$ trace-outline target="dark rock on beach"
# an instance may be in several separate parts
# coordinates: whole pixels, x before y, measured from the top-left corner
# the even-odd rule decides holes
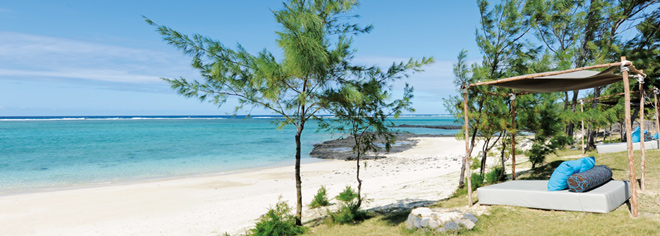
[[[356,156],[352,149],[355,143],[351,135],[351,137],[342,138],[334,140],[327,141],[319,144],[315,144],[313,150],[310,154],[311,157],[322,159],[355,160]],[[453,137],[453,135],[440,135],[422,134],[400,133],[396,133],[396,143],[391,146],[389,153],[396,153],[404,151],[414,147],[418,142],[412,138],[421,137]],[[361,160],[371,160],[383,158],[388,152],[385,152],[385,147],[381,139],[375,143],[381,148],[378,153],[371,152],[361,156]]]
[[[463,127],[464,126],[456,125],[416,125],[400,124],[402,125],[395,126],[393,127],[402,128],[420,128],[439,129],[444,129],[449,130],[462,129]]]

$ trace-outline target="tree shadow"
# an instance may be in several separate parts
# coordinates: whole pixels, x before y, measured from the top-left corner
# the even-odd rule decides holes
[[[562,160],[557,160],[530,170],[525,174],[530,174],[528,175],[522,176],[518,179],[525,180],[548,180],[556,168],[563,162],[565,161]]]
[[[428,207],[438,202],[436,201],[425,200],[417,199],[411,200],[410,198],[405,200],[399,200],[395,203],[370,209],[372,211],[376,214],[381,216],[386,223],[391,226],[397,225],[406,221],[412,209],[419,207]]]

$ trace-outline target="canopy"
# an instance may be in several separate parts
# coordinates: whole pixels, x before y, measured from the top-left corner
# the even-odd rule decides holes
[[[509,88],[524,92],[543,93],[569,91],[591,88],[607,85],[616,82],[621,81],[621,75],[616,75],[612,73],[617,66],[612,66],[603,71],[597,71],[585,70],[577,71],[561,74],[556,74],[552,72],[546,72],[492,81],[471,84],[470,86],[485,85],[492,85]]]
[[[484,85],[492,85],[505,87],[525,92],[535,92],[539,93],[556,92],[585,89],[610,84],[618,81],[623,80],[624,86],[626,135],[628,150],[628,158],[631,195],[631,213],[633,217],[638,217],[638,212],[637,193],[636,186],[637,180],[635,172],[632,139],[631,109],[630,108],[631,95],[629,79],[629,72],[636,73],[639,78],[645,78],[646,74],[635,68],[632,62],[627,61],[625,57],[621,57],[621,62],[597,65],[561,71],[547,72],[513,77],[509,78],[466,85],[462,86],[464,102],[463,106],[464,114],[464,131],[466,147],[466,155],[464,161],[464,165],[467,173],[471,173],[470,168],[470,150],[468,125],[469,127],[468,91],[470,87]],[[515,136],[512,137],[512,151],[512,168],[513,178],[515,181]],[[514,131],[511,135],[515,135],[515,96],[512,96],[511,102],[512,112],[512,128]],[[643,190],[645,175],[645,156],[643,151],[641,157],[642,171],[641,185]],[[468,177],[468,204],[472,207],[472,197],[471,178]],[[616,67],[621,67],[621,75],[615,75],[611,73]],[[598,68],[608,68],[601,72],[588,70]]]

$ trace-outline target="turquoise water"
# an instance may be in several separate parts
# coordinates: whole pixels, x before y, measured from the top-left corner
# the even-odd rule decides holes
[[[0,193],[49,188],[56,188],[144,179],[234,171],[241,169],[294,163],[295,145],[294,140],[295,128],[292,126],[277,130],[273,122],[277,118],[269,117],[244,118],[216,117],[76,117],[71,118],[51,117],[0,117],[0,181]],[[302,139],[303,161],[312,161],[309,156],[314,144],[341,136],[317,131],[316,122],[311,122],[306,126]],[[395,124],[432,125],[453,125],[453,119],[445,116],[417,116],[398,119]],[[407,132],[451,135],[456,134],[456,130],[412,128],[399,129]]]

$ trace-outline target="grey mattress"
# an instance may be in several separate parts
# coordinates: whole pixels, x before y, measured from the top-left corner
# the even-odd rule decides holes
[[[596,188],[586,192],[581,193],[571,192],[567,190],[557,191],[547,191],[547,180],[516,180],[488,186],[482,187],[477,190],[480,204],[485,205],[507,205],[543,209],[574,211],[606,213],[614,210],[630,198],[629,183],[626,181],[612,180]]]
[[[609,143],[607,144],[599,143],[596,147],[598,153],[609,153],[627,151],[627,143],[623,142],[621,143]],[[658,140],[653,140],[651,141],[647,141],[643,144],[645,144],[645,149],[659,149]],[[638,141],[637,143],[633,143],[633,150],[640,150],[640,144]]]

